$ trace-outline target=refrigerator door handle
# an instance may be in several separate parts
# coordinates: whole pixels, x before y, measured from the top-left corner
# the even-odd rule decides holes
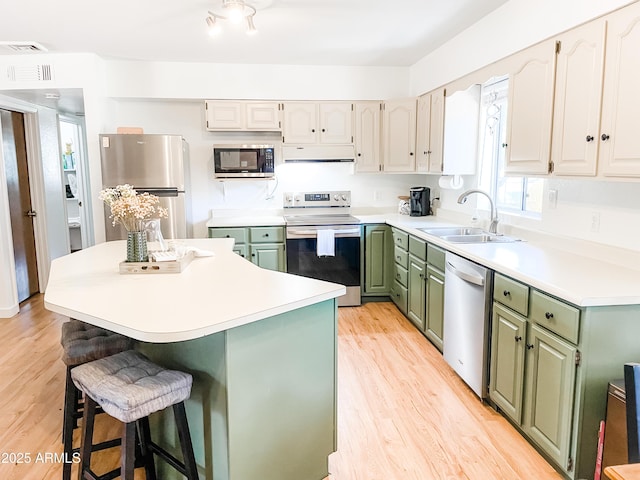
[[[134,187],[138,193],[147,193],[161,197],[177,197],[181,193],[185,193],[177,188],[173,187],[152,188],[140,187]]]

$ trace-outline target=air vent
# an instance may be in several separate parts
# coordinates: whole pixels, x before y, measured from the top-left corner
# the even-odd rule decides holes
[[[6,41],[0,41],[0,45],[3,49],[7,50],[11,53],[32,53],[47,52],[47,49],[40,44],[36,42],[32,42]]]
[[[49,81],[53,80],[53,70],[51,64],[38,64],[36,65],[11,65],[7,67],[7,79],[12,82],[27,82],[31,81],[35,82],[40,81]]]

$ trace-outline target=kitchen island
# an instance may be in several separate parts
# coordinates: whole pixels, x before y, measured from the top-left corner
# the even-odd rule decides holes
[[[48,309],[131,337],[139,341],[138,348],[160,365],[192,373],[194,381],[191,397],[186,403],[193,444],[201,478],[216,480],[248,480],[259,479],[320,480],[328,475],[327,458],[336,448],[336,405],[337,297],[345,293],[344,286],[259,268],[232,252],[233,239],[197,239],[185,241],[188,245],[213,252],[213,256],[195,258],[181,274],[120,274],[117,268],[125,253],[125,241],[108,242],[53,260],[44,304]],[[168,411],[152,417],[152,428],[164,447],[174,452],[179,452],[179,443]],[[159,472],[159,478],[176,478],[173,469]]]

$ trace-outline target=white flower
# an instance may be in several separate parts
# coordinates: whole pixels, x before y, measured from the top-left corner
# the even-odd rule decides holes
[[[108,188],[101,191],[99,197],[102,200],[110,207],[111,213],[110,218],[113,219],[113,225],[122,224],[127,231],[143,231],[143,220],[151,218],[166,218],[168,215],[168,210],[159,206],[159,199],[157,196],[147,193],[138,194],[134,188],[127,184],[123,185],[118,185],[114,188]]]

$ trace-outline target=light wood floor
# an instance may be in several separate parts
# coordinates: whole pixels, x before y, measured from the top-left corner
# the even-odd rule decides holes
[[[338,451],[329,457],[330,480],[529,479],[557,479],[561,478],[517,432],[497,413],[478,399],[444,362],[440,354],[398,311],[392,303],[370,303],[360,307],[340,308],[339,313]],[[38,295],[21,305],[21,313],[10,319],[0,319],[0,329],[4,342],[0,354],[0,480],[44,480],[61,478],[61,465],[44,456],[48,453],[61,454],[60,436],[65,366],[60,359],[60,324],[68,319],[43,309],[43,296]],[[117,435],[116,424],[101,414],[97,428],[104,438]],[[98,470],[118,463],[118,449],[100,453]],[[15,457],[10,454],[30,455],[30,463],[14,463]],[[144,478],[144,471],[138,471],[135,479]]]

